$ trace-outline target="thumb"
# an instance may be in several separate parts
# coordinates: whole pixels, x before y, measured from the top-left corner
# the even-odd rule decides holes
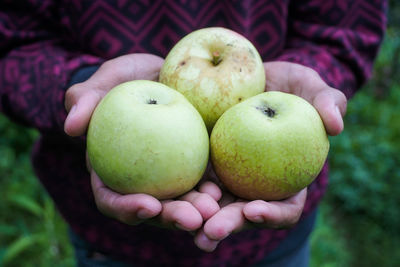
[[[67,91],[66,96],[65,106],[67,111],[69,112],[64,124],[64,130],[68,135],[73,136],[78,136],[83,135],[86,131],[88,125],[92,114],[96,106],[103,96],[99,91],[90,88],[90,84],[86,83],[78,84],[73,86]]]
[[[157,56],[146,54],[131,54],[129,55],[121,56],[103,63],[99,69],[85,82],[76,84],[68,89],[65,96],[65,109],[69,112],[64,124],[64,130],[68,135],[73,136],[83,135],[86,131],[92,114],[96,106],[99,102],[106,94],[110,90],[117,85],[124,82],[141,79],[152,80],[157,80],[160,69],[163,63],[163,59]]]
[[[347,99],[344,94],[340,91],[332,88],[327,88],[322,90],[316,94],[312,101],[312,105],[316,108],[320,115],[324,123],[326,130],[329,135],[334,136],[339,134],[343,131],[344,127],[343,116],[345,115],[347,103]]]

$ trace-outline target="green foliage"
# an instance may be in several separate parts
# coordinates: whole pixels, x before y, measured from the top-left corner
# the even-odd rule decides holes
[[[57,212],[52,201],[34,176],[30,163],[30,150],[34,141],[38,135],[36,131],[22,127],[11,122],[0,114],[0,194],[3,198],[0,202],[0,266],[70,266],[74,264],[71,247],[66,234],[66,225]]]
[[[398,231],[400,223],[400,120],[400,56],[400,29],[398,24],[390,24],[378,58],[375,65],[374,77],[348,104],[348,113],[345,119],[345,130],[341,135],[331,138],[331,150],[330,154],[331,172],[330,186],[327,197],[327,203],[333,208],[333,212],[336,222],[333,226],[345,228],[343,234],[346,239],[346,245],[352,255],[349,266],[397,266],[400,259],[400,232]],[[390,14],[389,21],[394,21],[400,18],[392,11],[400,9],[400,5],[396,4]]]
[[[397,207],[400,202],[400,173],[398,168],[400,161],[400,140],[399,136],[400,118],[400,88],[397,84],[392,90],[393,97],[379,101],[367,96],[367,92],[356,96],[349,106],[349,115],[346,120],[346,129],[342,135],[331,139],[332,147],[331,153],[332,157],[331,192],[337,200],[343,203],[341,208],[349,213],[358,214],[363,213],[375,220],[379,220],[390,228],[400,223],[400,211]],[[381,216],[384,214],[392,216]]]
[[[319,209],[319,214],[314,232],[312,233],[311,240],[311,256],[312,254],[310,265],[317,267],[333,267],[350,266],[351,256],[352,256],[347,248],[347,243],[345,237],[345,233],[343,228],[337,227],[337,223],[335,219],[332,215],[332,207],[328,204],[324,202]]]

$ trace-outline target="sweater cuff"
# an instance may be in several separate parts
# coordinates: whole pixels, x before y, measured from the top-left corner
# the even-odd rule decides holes
[[[67,88],[77,83],[79,83],[83,82],[87,80],[99,69],[100,65],[93,65],[91,66],[86,66],[81,68],[74,73],[71,78],[67,86]]]

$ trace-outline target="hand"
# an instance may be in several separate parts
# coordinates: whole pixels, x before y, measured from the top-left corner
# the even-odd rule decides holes
[[[295,195],[287,199],[280,201],[263,201],[261,200],[249,201],[238,199],[227,192],[224,192],[220,202],[221,209],[211,217],[197,233],[195,237],[195,242],[198,247],[206,251],[212,251],[217,247],[218,243],[232,233],[237,232],[243,229],[257,225],[257,227],[280,228],[291,227],[297,223],[302,213],[306,201],[307,191],[306,188]],[[270,62],[264,64],[267,82],[266,87],[266,91],[282,91],[294,94],[304,98],[316,108],[320,115],[324,123],[326,130],[329,135],[337,135],[342,131],[344,126],[342,117],[345,113],[347,100],[343,93],[338,90],[328,86],[314,70],[298,64],[283,62]]]
[[[266,76],[266,91],[281,91],[299,96],[303,98],[313,105],[319,113],[323,121],[328,134],[334,136],[340,134],[343,130],[344,126],[342,117],[345,115],[347,106],[347,97],[340,91],[327,85],[321,78],[318,73],[310,68],[295,63],[283,62],[268,62],[264,64]]]
[[[71,136],[79,136],[85,134],[93,111],[99,102],[112,88],[121,83],[129,81],[142,79],[147,80],[158,80],[159,72],[164,60],[157,56],[146,54],[130,54],[106,61],[100,67],[87,81],[73,85],[66,91],[65,100],[65,108],[69,112],[64,125],[64,131]]]
[[[219,208],[217,201],[220,196],[219,188],[211,182],[205,182],[200,186],[198,191],[193,190],[176,200],[170,200],[160,201],[148,194],[133,194],[121,195],[111,190],[104,185],[88,163],[88,168],[90,172],[92,189],[98,209],[104,214],[127,224],[133,225],[146,220],[154,224],[167,227],[175,227],[189,231],[193,231],[201,227],[204,221],[211,217]],[[144,54],[132,54],[119,57],[105,62],[87,81],[74,85],[66,91],[65,106],[69,113],[65,121],[64,130],[69,136],[77,136],[85,134],[93,111],[101,99],[114,87],[123,82],[139,79],[152,80],[158,80],[159,71],[163,63],[163,59],[154,55]],[[206,194],[205,191],[214,193]]]
[[[307,187],[295,195],[287,199],[280,201],[268,201],[259,200],[249,201],[237,198],[228,192],[224,192],[220,202],[220,210],[207,220],[202,229],[198,230],[194,239],[195,244],[201,249],[208,252],[215,250],[219,243],[231,234],[246,229],[254,227],[261,228],[272,228],[276,229],[287,228],[295,225],[298,221],[302,213],[306,199],[307,193]]]
[[[122,195],[109,189],[108,187],[104,185],[95,172],[91,168],[91,182],[96,204],[98,208],[103,214],[116,219],[126,224],[135,225],[145,221],[153,225],[166,228],[180,229],[187,231],[194,231],[200,228],[204,222],[217,212],[219,208],[217,201],[220,196],[219,189],[216,185],[210,182],[201,183],[198,190],[192,190],[176,200],[166,200],[160,201],[150,195],[144,194],[132,194]],[[204,192],[214,192],[214,194],[206,193]]]

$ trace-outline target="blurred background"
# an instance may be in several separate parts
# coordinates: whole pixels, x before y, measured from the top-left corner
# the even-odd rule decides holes
[[[386,37],[375,65],[373,78],[350,100],[345,121],[345,130],[340,136],[330,138],[331,148],[329,157],[331,173],[329,189],[322,203],[316,229],[312,236],[312,267],[356,266],[378,266],[382,267],[399,266],[400,260],[400,99],[400,1],[390,0],[389,23]],[[54,206],[52,201],[33,175],[30,160],[31,146],[38,135],[36,131],[16,125],[0,114],[0,266],[74,266],[73,252],[66,234],[66,226]]]

